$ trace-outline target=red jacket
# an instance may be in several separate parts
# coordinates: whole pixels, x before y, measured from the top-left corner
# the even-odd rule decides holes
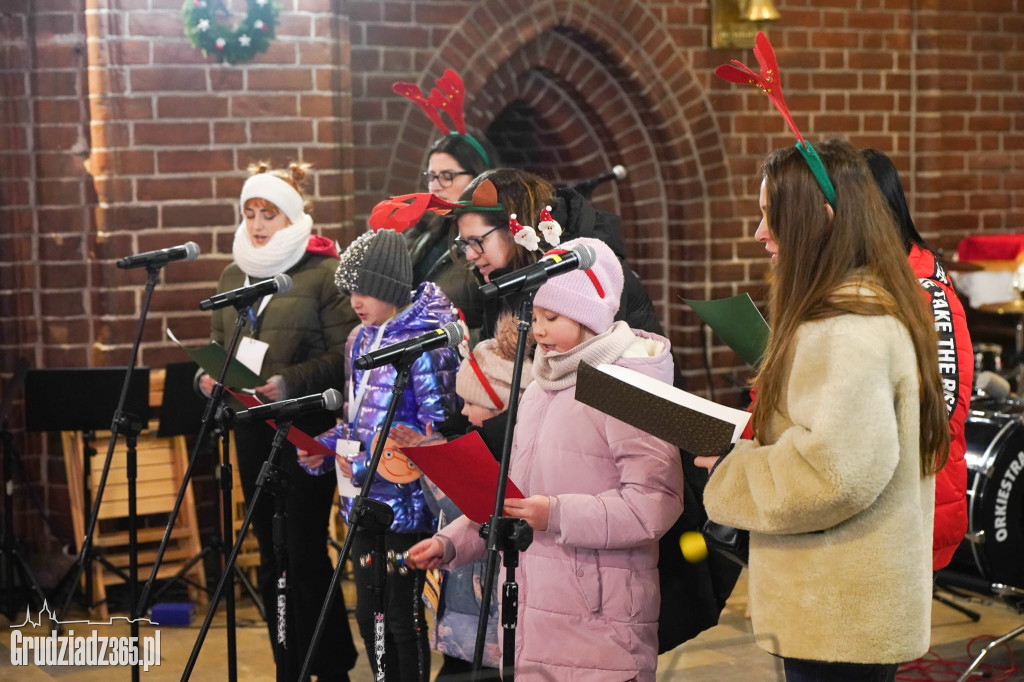
[[[939,358],[951,436],[950,450],[946,465],[936,476],[933,542],[933,571],[948,566],[956,549],[965,536],[968,522],[966,501],[967,469],[964,457],[966,448],[964,426],[969,407],[973,381],[973,350],[963,308],[943,268],[937,263],[931,252],[912,244],[908,261],[928,296],[939,338]],[[753,439],[752,424],[748,423],[741,438]],[[752,388],[750,412],[756,400],[756,390]]]
[[[965,534],[968,522],[966,501],[967,469],[964,457],[966,449],[964,427],[970,401],[973,379],[973,351],[963,308],[942,266],[936,262],[932,253],[913,244],[908,260],[915,274],[928,294],[939,338],[939,364],[949,419],[951,441],[949,455],[946,465],[936,476],[936,492],[933,543],[933,571],[947,566]]]

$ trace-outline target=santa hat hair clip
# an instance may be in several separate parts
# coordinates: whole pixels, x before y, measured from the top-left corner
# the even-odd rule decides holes
[[[552,246],[558,247],[560,241],[560,237],[562,233],[562,229],[559,223],[552,218],[550,206],[545,206],[540,215],[540,221],[536,227],[543,235],[545,240]]]
[[[453,69],[446,69],[442,77],[434,81],[437,87],[433,88],[429,97],[425,96],[417,84],[406,82],[396,82],[391,86],[394,92],[412,101],[422,109],[442,134],[459,136],[472,146],[479,155],[487,168],[491,168],[491,160],[484,148],[475,138],[467,134],[464,116],[465,87],[461,78]],[[441,116],[442,112],[447,115],[454,125],[455,131],[451,130],[445,123]]]
[[[517,214],[511,214],[509,218],[509,229],[513,236],[514,242],[522,246],[529,251],[535,251],[539,249],[540,240],[536,232],[533,227],[522,225],[517,219]]]
[[[729,82],[754,85],[762,90],[766,94],[785,120],[797,139],[796,147],[805,160],[823,192],[828,203],[835,209],[836,195],[834,186],[819,156],[810,143],[805,140],[796,125],[784,99],[778,66],[774,51],[768,39],[763,33],[759,32],[756,37],[754,54],[760,66],[760,73],[756,73],[751,69],[737,60],[732,60],[731,64],[720,65],[715,71],[717,76]]]

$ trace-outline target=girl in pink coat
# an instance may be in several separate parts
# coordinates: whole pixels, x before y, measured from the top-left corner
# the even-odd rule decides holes
[[[623,270],[612,250],[599,240],[577,239],[562,246],[567,249],[578,243],[587,243],[597,251],[597,262],[588,271],[576,271],[550,279],[536,294],[532,330],[537,342],[533,382],[526,390],[519,409],[511,458],[510,476],[527,498],[505,501],[504,514],[525,519],[535,531],[533,544],[521,555],[519,615],[515,658],[517,680],[601,681],[654,680],[657,661],[657,628],[659,611],[658,540],[681,514],[683,482],[678,448],[574,400],[578,364],[618,364],[671,384],[673,367],[668,339],[614,321],[623,284]],[[477,525],[463,516],[433,537],[410,548],[410,560],[419,567],[457,567],[486,555]]]

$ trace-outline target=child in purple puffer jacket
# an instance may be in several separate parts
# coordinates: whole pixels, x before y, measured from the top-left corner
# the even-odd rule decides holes
[[[366,371],[354,369],[354,360],[368,352],[424,334],[458,318],[449,301],[436,285],[427,281],[412,292],[412,268],[404,238],[393,230],[381,230],[360,235],[342,254],[335,279],[339,290],[350,294],[351,303],[362,324],[351,332],[346,347],[346,402],[344,422],[318,438],[334,451],[340,439],[348,442],[357,454],[352,459],[340,456],[323,461],[306,455],[304,465],[311,473],[334,475],[335,465],[359,487],[365,479],[375,438],[380,431],[395,383],[396,371],[390,364]],[[388,679],[426,682],[430,676],[430,656],[422,603],[423,571],[413,570],[404,575],[396,572],[387,574],[387,627],[384,664]],[[394,520],[386,536],[386,548],[400,554],[436,530],[436,519],[425,502],[418,469],[389,447],[368,490],[370,498],[388,503],[394,512]],[[397,407],[394,420],[423,432],[428,424],[441,422],[458,410],[454,378],[459,365],[456,349],[444,348],[424,353],[412,365],[409,383]],[[357,595],[356,619],[368,652],[374,652],[374,600],[370,585],[370,568],[361,566],[358,558],[370,553],[372,542],[371,534],[359,531],[353,540],[352,554]],[[351,499],[342,497],[342,513],[347,517]],[[371,665],[376,673],[377,663],[371,654]]]

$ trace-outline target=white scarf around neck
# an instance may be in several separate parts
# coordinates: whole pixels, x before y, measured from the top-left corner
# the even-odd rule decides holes
[[[244,219],[236,231],[232,250],[234,259],[243,272],[251,277],[264,278],[285,272],[298,263],[306,252],[313,224],[312,218],[304,212],[302,196],[287,181],[268,173],[259,173],[248,178],[244,184],[240,198],[240,207],[244,214],[244,206],[249,199],[259,198],[273,203],[290,221],[291,225],[273,234],[264,246],[258,248],[252,244]]]
[[[232,251],[235,262],[241,270],[251,277],[260,278],[270,277],[287,271],[301,260],[307,249],[312,227],[312,218],[306,214],[303,219],[273,234],[264,246],[258,248],[253,245],[244,221],[239,226],[236,231]]]

